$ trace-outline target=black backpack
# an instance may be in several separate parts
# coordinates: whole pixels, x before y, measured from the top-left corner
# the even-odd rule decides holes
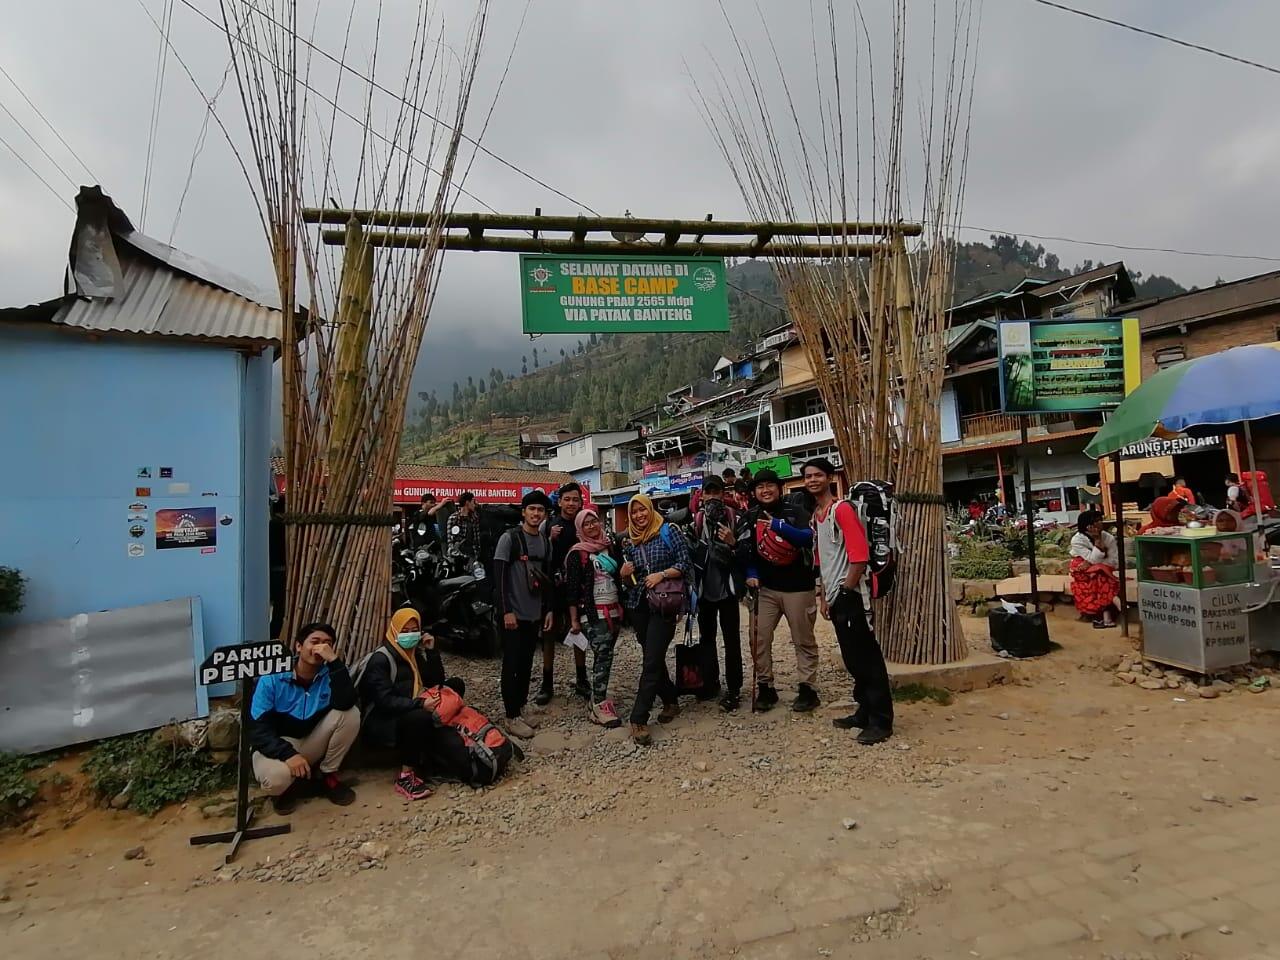
[[[899,544],[897,537],[897,508],[892,483],[871,480],[854,483],[847,496],[848,501],[855,507],[866,534],[869,548],[869,584],[872,599],[888,596],[894,585]]]

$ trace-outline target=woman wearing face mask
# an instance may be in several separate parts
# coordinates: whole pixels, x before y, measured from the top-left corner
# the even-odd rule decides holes
[[[434,713],[436,702],[420,696],[424,689],[444,684],[463,695],[466,686],[460,678],[446,678],[443,662],[430,634],[422,632],[418,612],[410,608],[401,608],[392,616],[383,645],[370,655],[362,671],[358,668],[358,690],[363,711],[362,733],[372,746],[395,749],[402,767],[395,783],[395,790],[409,800],[421,800],[433,793],[423,777],[454,778],[456,770],[469,770],[470,762],[455,730],[439,725]]]

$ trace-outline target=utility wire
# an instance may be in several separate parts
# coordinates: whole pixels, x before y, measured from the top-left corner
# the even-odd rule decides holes
[[[0,143],[7,148],[18,160],[25,167],[70,211],[74,214],[75,211],[63,196],[29,163],[18,152],[7,140],[0,136]]]
[[[275,19],[272,15],[246,0],[248,4],[261,16],[279,28],[287,32],[298,42],[330,62],[384,94],[404,103],[425,118],[438,125],[444,126],[452,130],[453,124],[434,115],[368,76],[360,72],[345,62],[294,31],[287,25]],[[599,212],[590,206],[560,190],[489,149],[476,138],[461,131],[460,138],[470,143],[480,152],[539,186],[577,206],[599,217]],[[226,33],[226,28],[193,4],[190,0],[179,0],[182,4],[221,32]]]
[[[169,37],[171,30],[173,10],[172,0],[164,0],[161,12],[162,29],[159,47],[157,54],[156,73],[153,82],[153,95],[149,125],[147,148],[145,161],[139,224],[140,229],[145,228],[149,200],[155,150],[155,143],[162,104],[169,52]]]
[[[30,108],[76,160],[95,183],[98,179],[83,160],[63,137],[40,109],[36,105],[12,76],[0,64],[0,73],[16,90]]]
[[[53,157],[49,153],[26,127],[4,104],[0,102],[0,109],[8,116],[36,147],[40,152],[75,189],[78,185],[74,179],[68,174],[63,166]]]
[[[1248,59],[1193,42],[1181,39],[1073,7],[1051,0],[1031,0],[1036,3],[1131,31],[1139,34],[1158,39],[1214,56],[1275,74],[1280,74],[1280,68]]]
[[[968,225],[960,225],[960,229],[990,234],[1001,234],[1027,238],[1139,252],[1149,252],[1222,259],[1273,262],[1280,262],[1280,257],[1185,250],[1172,248],[1113,243],[1060,236],[1040,235],[1009,230]]]

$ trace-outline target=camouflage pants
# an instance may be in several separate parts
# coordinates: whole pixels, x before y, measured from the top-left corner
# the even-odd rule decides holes
[[[610,628],[609,624],[602,618],[583,622],[583,631],[587,638],[592,654],[592,699],[594,703],[601,703],[608,698],[608,687],[612,669],[618,630]]]

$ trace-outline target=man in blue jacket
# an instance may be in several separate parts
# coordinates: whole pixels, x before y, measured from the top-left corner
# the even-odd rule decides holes
[[[817,613],[812,555],[813,535],[808,514],[792,502],[782,499],[781,483],[775,471],[765,469],[756,473],[752,483],[755,505],[746,514],[738,530],[738,557],[746,572],[748,589],[755,593],[751,631],[752,652],[758,688],[753,709],[767,712],[780,701],[774,683],[772,651],[774,633],[780,620],[785,616],[796,653],[798,692],[791,708],[797,712],[810,712],[821,704],[815,686],[819,658],[814,629]]]
[[[361,722],[356,690],[347,669],[335,652],[336,636],[333,627],[315,622],[300,628],[295,645],[294,671],[260,678],[253,693],[250,710],[250,735],[254,773],[263,791],[272,798],[273,807],[280,815],[292,812],[301,793],[323,793],[336,805],[345,806],[355,801],[354,791],[339,780],[336,773],[358,734]]]

